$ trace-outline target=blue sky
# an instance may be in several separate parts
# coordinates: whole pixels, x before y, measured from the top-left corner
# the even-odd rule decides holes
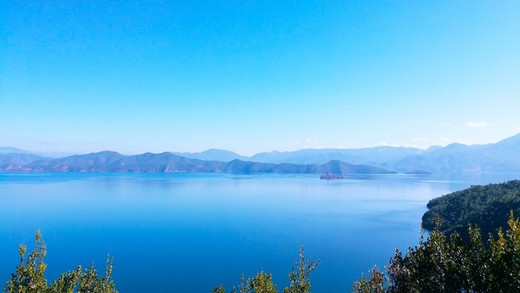
[[[46,152],[88,152],[109,149],[127,153],[174,151],[200,151],[211,148],[223,148],[245,154],[274,150],[292,150],[310,147],[333,147],[352,148],[388,145],[425,147],[459,142],[468,144],[493,142],[520,133],[520,1],[147,1],[32,1],[1,1],[0,9],[0,144]]]

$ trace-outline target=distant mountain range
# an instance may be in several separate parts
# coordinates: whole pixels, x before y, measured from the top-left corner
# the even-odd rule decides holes
[[[520,134],[516,135],[493,144],[475,145],[469,146],[455,143],[444,147],[438,146],[433,146],[426,150],[414,148],[384,146],[380,147],[353,149],[306,149],[289,152],[271,152],[261,153],[248,157],[243,157],[235,153],[222,150],[211,150],[221,157],[226,156],[231,159],[237,159],[267,163],[318,164],[323,164],[332,160],[342,161],[354,164],[368,165],[404,173],[429,173],[472,171],[491,172],[520,172]],[[217,159],[206,152],[196,154],[198,158],[208,160]]]
[[[470,171],[493,172],[520,172],[520,134],[492,144],[474,145],[451,144],[444,147],[436,146],[425,150],[401,147],[379,147],[356,149],[306,149],[290,152],[266,152],[247,157],[226,150],[212,149],[198,153],[165,153],[157,154],[147,153],[139,155],[127,156],[108,151],[83,155],[75,155],[62,158],[50,158],[36,154],[30,154],[16,148],[0,147],[0,171],[88,172],[189,172],[284,173],[318,173],[331,172],[335,173],[376,174],[397,172],[408,173],[429,173]]]
[[[192,153],[186,152],[182,153],[178,152],[174,152],[173,154],[193,159],[205,160],[216,161],[228,162],[233,160],[252,161],[259,162],[248,157],[240,155],[234,152],[225,150],[217,149],[210,149],[205,151],[197,153]]]
[[[82,155],[76,155],[63,158],[52,159],[26,154],[8,154],[0,155],[0,171],[48,172],[121,172],[154,173],[202,172],[231,173],[322,173],[329,172],[345,174],[389,174],[394,172],[381,168],[364,165],[354,165],[339,161],[333,161],[323,164],[312,164],[304,165],[285,163],[280,164],[243,161],[236,159],[228,162],[193,159],[169,153],[154,154],[150,153],[130,156],[125,156],[115,152],[106,151]]]
[[[29,151],[13,147],[0,146],[0,155],[5,154],[21,153],[26,154],[35,155],[45,157],[56,158],[68,156],[72,155],[72,153],[67,153],[59,152],[53,153],[55,152],[46,152],[48,153],[41,152],[37,152]]]

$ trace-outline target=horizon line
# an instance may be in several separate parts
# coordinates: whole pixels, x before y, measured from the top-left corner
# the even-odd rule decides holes
[[[373,146],[348,148],[342,147],[308,147],[292,150],[286,150],[282,151],[276,150],[258,152],[251,155],[244,155],[232,150],[221,148],[210,148],[200,151],[173,151],[169,150],[159,151],[129,152],[122,152],[112,149],[108,149],[108,148],[96,151],[77,152],[67,151],[44,151],[32,150],[11,146],[3,145],[5,146],[0,146],[0,149],[7,148],[15,149],[17,153],[22,153],[38,155],[42,156],[47,155],[56,157],[61,156],[84,155],[105,152],[114,152],[122,155],[129,156],[138,155],[148,153],[156,154],[169,153],[182,155],[183,154],[198,154],[213,150],[230,152],[240,156],[250,158],[256,155],[266,153],[285,153],[296,152],[306,150],[356,150],[382,148],[405,148],[425,151],[434,147],[438,147],[443,148],[452,145],[457,145],[472,146],[494,144],[507,139],[520,135],[520,133],[499,140],[495,142],[469,144],[457,142],[455,141],[444,145],[436,144],[431,145],[425,148],[421,148],[416,146],[408,146],[388,144],[382,144]]]

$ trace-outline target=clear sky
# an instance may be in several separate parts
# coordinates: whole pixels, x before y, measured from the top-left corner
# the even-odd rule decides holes
[[[47,152],[88,152],[108,149],[128,153],[175,151],[200,151],[210,148],[223,148],[247,155],[262,151],[299,149],[309,147],[336,147],[351,148],[392,145],[425,147],[460,142],[469,144],[494,142],[520,132],[520,1],[515,1],[243,1],[73,1],[0,1],[0,145]]]

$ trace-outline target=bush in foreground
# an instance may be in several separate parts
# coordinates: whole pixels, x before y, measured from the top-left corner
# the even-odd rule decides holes
[[[316,262],[304,257],[304,251],[303,246],[300,246],[299,260],[295,264],[289,274],[289,287],[284,288],[283,293],[305,293],[310,292],[311,286],[309,275],[315,270],[319,263],[319,261]],[[255,277],[246,279],[243,275],[241,279],[241,284],[235,286],[231,293],[278,293],[275,285],[272,281],[272,275],[260,271]],[[215,293],[226,293],[225,289],[221,286],[215,286],[212,292]]]
[[[474,226],[468,229],[468,240],[464,242],[457,232],[452,233],[449,239],[441,232],[438,224],[426,240],[421,239],[418,246],[409,249],[405,255],[397,250],[386,268],[386,275],[375,267],[369,274],[368,279],[364,276],[353,285],[353,292],[360,293],[371,293],[388,292],[392,293],[417,292],[520,292],[520,219],[515,219],[511,210],[507,231],[503,232],[500,227],[495,238],[490,232],[486,244],[482,240],[480,230]]]
[[[12,278],[6,283],[6,287],[2,292],[11,293],[88,293],[117,293],[114,283],[111,277],[113,262],[109,257],[107,261],[105,277],[100,277],[94,267],[83,269],[80,265],[74,271],[63,273],[58,280],[54,280],[50,285],[45,278],[44,273],[47,267],[44,261],[46,253],[46,246],[41,240],[41,236],[38,229],[35,239],[36,244],[35,249],[26,256],[27,247],[21,244],[19,248],[20,261],[16,268],[16,272],[12,273]]]

